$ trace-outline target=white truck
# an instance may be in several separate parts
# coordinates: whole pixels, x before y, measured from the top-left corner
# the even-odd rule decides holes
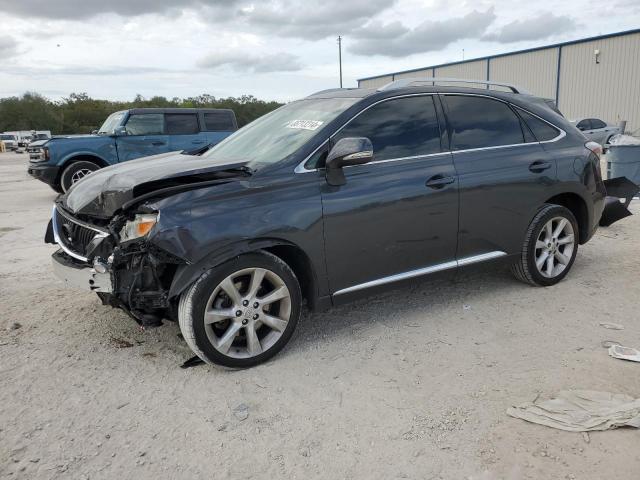
[[[17,142],[17,146],[20,148],[26,147],[32,140],[39,139],[51,138],[51,132],[47,130],[27,130],[23,131],[11,131],[5,132],[2,134],[15,135]]]
[[[18,142],[16,136],[11,133],[0,133],[0,141],[4,146],[4,150],[9,151],[16,150],[18,147]]]

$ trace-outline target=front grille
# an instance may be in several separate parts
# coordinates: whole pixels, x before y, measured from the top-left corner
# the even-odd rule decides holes
[[[55,219],[55,224],[58,239],[62,246],[74,253],[83,257],[87,256],[89,243],[98,235],[105,235],[103,231],[89,227],[65,213],[61,213],[58,207],[54,211]]]

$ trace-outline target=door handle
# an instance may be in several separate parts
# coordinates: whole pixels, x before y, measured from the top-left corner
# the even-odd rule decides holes
[[[534,173],[540,173],[552,167],[552,165],[550,162],[540,161],[536,161],[532,163],[531,163],[529,167],[529,170]]]
[[[202,144],[206,142],[203,140],[195,140],[191,142],[193,143],[191,144]]]
[[[166,142],[159,141],[156,141],[152,142],[152,145],[155,146],[161,146],[166,144]]]
[[[452,176],[446,176],[439,174],[432,177],[426,182],[426,186],[430,188],[437,189],[441,189],[447,185],[455,182],[455,178]]]

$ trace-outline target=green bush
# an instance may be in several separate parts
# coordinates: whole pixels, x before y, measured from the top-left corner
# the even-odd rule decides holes
[[[132,108],[149,107],[162,107],[185,108],[193,107],[206,108],[228,108],[234,110],[240,127],[282,105],[277,102],[268,102],[246,95],[240,97],[216,98],[207,94],[181,99],[176,97],[169,99],[159,96],[146,99],[138,95],[130,102],[91,99],[86,93],[73,93],[59,101],[53,101],[35,92],[28,92],[20,97],[11,97],[0,99],[0,131],[33,130],[49,130],[54,134],[89,133],[100,126],[107,116],[116,111]]]

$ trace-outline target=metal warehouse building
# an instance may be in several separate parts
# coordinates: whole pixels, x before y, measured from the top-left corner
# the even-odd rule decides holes
[[[359,79],[359,88],[378,88],[394,80],[405,78],[419,78],[448,77],[506,82],[520,86],[538,96],[553,99],[566,117],[570,119],[585,118],[599,118],[611,123],[618,123],[623,120],[627,121],[627,132],[640,131],[640,29],[628,31],[497,55],[403,71]]]

